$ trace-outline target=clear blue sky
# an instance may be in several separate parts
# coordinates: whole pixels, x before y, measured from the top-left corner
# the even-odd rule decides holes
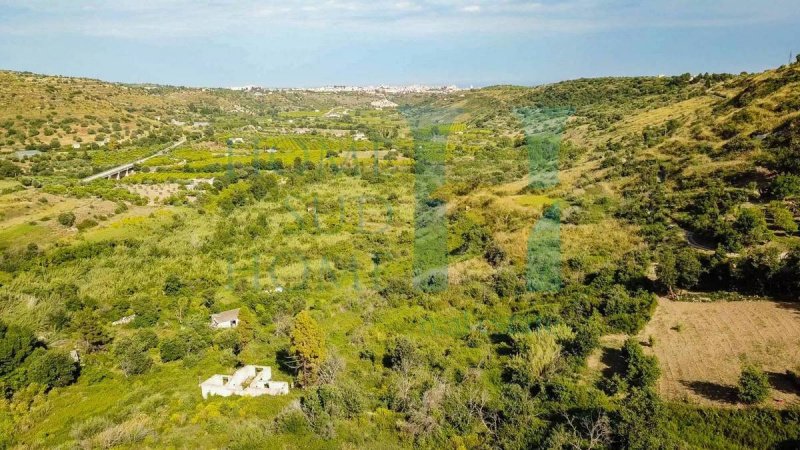
[[[506,83],[530,85],[579,77],[755,71],[787,63],[790,51],[800,52],[800,0],[542,0],[535,2],[515,0],[418,0],[396,1],[366,0],[303,0],[297,1],[203,0],[0,0],[0,68],[96,78],[112,81],[161,83],[194,86],[238,86],[247,84],[306,87],[333,84],[437,84],[482,85]]]

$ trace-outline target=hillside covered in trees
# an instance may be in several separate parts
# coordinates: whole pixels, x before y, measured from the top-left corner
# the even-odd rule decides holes
[[[757,74],[582,79],[535,87],[497,86],[451,93],[385,94],[210,89],[112,84],[91,80],[0,71],[0,405],[0,448],[350,448],[559,449],[796,448],[800,443],[800,357],[790,346],[800,342],[800,202],[800,62]],[[731,344],[723,334],[708,346],[709,377],[678,386],[708,403],[670,395],[665,383],[675,377],[666,347],[704,333],[674,319],[662,335],[647,334],[663,304],[779,305],[789,349],[779,355],[773,342],[756,342],[739,352],[730,386],[710,378],[715,351]],[[202,398],[197,382],[245,365],[271,366],[274,379],[292,383],[288,396]],[[106,169],[135,161],[133,174],[115,179],[81,180]],[[210,314],[239,309],[237,328],[210,328]],[[752,329],[725,331],[758,336],[763,324],[752,322]],[[379,109],[370,103],[384,97],[399,106]],[[156,154],[184,136],[187,141]]]

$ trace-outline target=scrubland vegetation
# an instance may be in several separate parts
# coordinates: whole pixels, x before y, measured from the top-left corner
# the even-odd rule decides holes
[[[663,324],[651,322],[660,302],[762,300],[797,306],[800,272],[797,228],[800,188],[800,64],[758,74],[576,80],[535,88],[493,87],[456,94],[396,96],[397,110],[373,110],[371,96],[301,92],[260,93],[109,84],[96,81],[4,72],[0,101],[19,103],[17,111],[0,117],[2,147],[0,213],[0,446],[27,448],[633,448],[794,448],[800,443],[800,408],[790,401],[775,402],[768,368],[797,375],[797,353],[772,354],[769,368],[760,367],[754,345],[737,364],[728,405],[665,396],[660,383],[674,379],[670,334],[703,335],[696,322]],[[245,364],[270,365],[275,379],[293,382],[289,396],[202,399],[197,381]],[[80,181],[90,174],[155,153],[183,136],[188,142],[134,167],[137,173],[118,180]],[[209,314],[240,307],[240,326],[226,331],[209,328]],[[591,362],[601,351],[612,355],[604,371]],[[97,140],[98,133],[111,140],[75,149],[70,144]],[[609,336],[622,336],[616,349],[604,345]],[[112,327],[111,322],[136,314],[132,322]],[[798,329],[796,312],[783,325]]]

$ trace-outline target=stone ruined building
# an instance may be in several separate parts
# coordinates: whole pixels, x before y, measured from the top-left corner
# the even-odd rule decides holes
[[[284,395],[289,393],[289,385],[287,382],[271,380],[271,368],[267,366],[247,365],[237,370],[233,375],[222,375],[216,374],[198,385],[201,387],[201,393],[204,399],[211,395],[216,395],[224,397],[235,395],[241,396]]]

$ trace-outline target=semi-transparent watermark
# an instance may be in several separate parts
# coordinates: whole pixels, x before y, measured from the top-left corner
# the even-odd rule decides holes
[[[405,115],[413,138],[413,171],[414,175],[413,202],[413,246],[411,272],[411,282],[414,288],[427,293],[445,291],[448,287],[448,229],[447,206],[439,191],[447,181],[447,149],[454,123],[437,123],[415,117],[413,112]],[[558,184],[560,136],[571,110],[521,108],[514,111],[522,123],[528,169],[528,184],[525,192],[534,194],[546,192]],[[396,206],[390,197],[367,200],[363,194],[348,202],[343,195],[338,197],[338,223],[334,229],[326,229],[320,220],[318,195],[312,192],[311,203],[305,212],[294,205],[308,203],[287,194],[280,203],[284,212],[290,215],[300,230],[318,232],[339,232],[347,222],[348,211],[357,210],[351,219],[355,232],[385,234],[396,225],[394,214]],[[525,287],[530,292],[556,292],[562,287],[561,264],[561,205],[554,199],[544,203],[540,218],[532,225],[528,240],[525,270]],[[279,175],[293,171],[302,175],[314,164],[320,182],[329,172],[324,165],[329,149],[319,149],[319,159],[311,164],[311,151],[301,139],[302,161],[294,167],[276,163],[276,151],[267,151],[269,171]],[[378,255],[382,249],[376,248],[370,256],[372,268],[362,267],[355,255],[351,255],[347,265],[352,289],[357,291],[363,289],[359,273],[367,270],[373,288],[379,289],[382,259]],[[303,264],[302,279],[292,287],[307,288],[312,270],[305,255],[294,255],[292,259],[273,257],[266,271],[274,288],[285,289],[289,280],[280,281],[276,269],[284,265]],[[319,280],[326,284],[335,276],[334,264],[323,256],[314,259]],[[379,227],[368,230],[365,225],[365,206],[384,210],[383,220]],[[343,165],[351,169],[351,176],[362,176],[362,163],[353,145]],[[252,263],[252,288],[262,290],[262,255],[255,254]],[[375,178],[381,175],[379,143],[373,142],[372,174]],[[235,180],[233,147],[229,141],[227,176],[229,183]],[[259,175],[262,165],[257,140],[252,147],[254,174]],[[233,255],[229,253],[227,264],[228,285],[232,290],[234,285]],[[423,113],[428,117],[437,116],[436,112],[428,110]]]

